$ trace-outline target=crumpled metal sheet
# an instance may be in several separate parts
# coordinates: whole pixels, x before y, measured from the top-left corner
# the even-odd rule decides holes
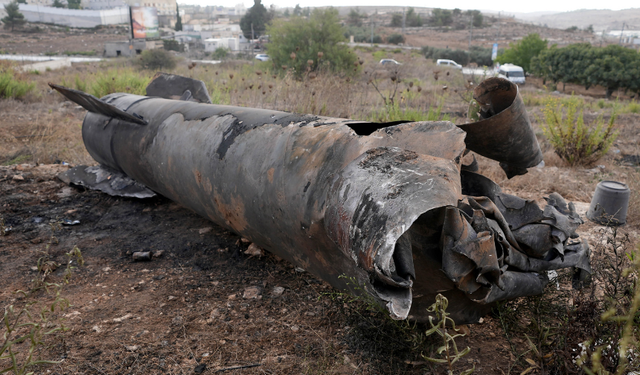
[[[320,277],[335,287],[361,294],[363,290],[385,306],[393,318],[427,321],[427,309],[439,292],[448,297],[451,316],[457,323],[473,323],[487,313],[496,301],[541,293],[547,282],[546,270],[575,267],[589,273],[589,249],[573,239],[580,220],[560,196],[552,195],[544,210],[533,203],[505,194],[494,182],[460,165],[467,148],[481,149],[482,142],[469,143],[469,138],[477,138],[483,122],[513,110],[514,101],[521,100],[517,95],[507,95],[508,104],[493,100],[493,108],[507,108],[465,129],[446,122],[418,122],[379,124],[258,109],[213,105],[113,93],[100,102],[135,113],[149,122],[145,125],[129,122],[124,117],[105,117],[105,111],[88,112],[83,124],[83,138],[90,154],[100,163],[123,174]],[[526,147],[517,142],[518,152],[498,156],[500,161],[517,171],[537,163],[538,156],[522,153],[523,148],[539,152],[535,135]],[[513,137],[493,140],[508,150]],[[496,87],[509,86],[500,81]],[[484,129],[490,139],[494,134]]]
[[[148,198],[156,196],[156,193],[146,187],[120,172],[113,170],[108,167],[99,165],[97,166],[83,166],[73,168],[59,174],[57,177],[66,183],[86,187],[92,189],[101,191],[113,196],[118,196],[138,198]]]

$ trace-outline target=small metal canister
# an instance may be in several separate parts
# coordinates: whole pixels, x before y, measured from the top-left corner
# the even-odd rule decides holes
[[[597,186],[588,211],[587,212],[587,218],[602,225],[621,225],[625,223],[626,219],[630,194],[630,190],[626,184],[614,181],[602,181]]]

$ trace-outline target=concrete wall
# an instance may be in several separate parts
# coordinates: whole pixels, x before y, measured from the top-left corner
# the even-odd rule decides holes
[[[131,46],[129,41],[115,42],[109,42],[105,43],[104,54],[105,57],[134,56],[147,48],[147,43],[143,40],[133,40]]]
[[[129,9],[126,7],[107,10],[79,10],[60,8],[47,7],[36,5],[19,4],[20,12],[24,15],[26,20],[30,22],[36,22],[49,23],[72,27],[91,28],[98,25],[129,24]]]

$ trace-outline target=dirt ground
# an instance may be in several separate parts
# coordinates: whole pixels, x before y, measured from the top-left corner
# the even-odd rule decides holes
[[[120,41],[125,41],[129,39],[127,28],[118,26],[107,26],[95,29],[75,29],[67,30],[61,27],[42,25],[29,24],[23,30],[16,32],[0,29],[0,52],[6,54],[39,54],[62,55],[66,52],[88,52],[95,51],[95,56],[102,56],[105,42]]]

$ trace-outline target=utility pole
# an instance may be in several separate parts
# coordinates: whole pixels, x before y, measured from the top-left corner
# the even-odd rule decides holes
[[[373,12],[370,17],[371,31],[371,46],[373,46],[374,32],[374,22],[373,18],[374,14]]]
[[[621,32],[619,41],[619,45],[623,44],[622,43],[623,33],[625,25],[625,24],[623,21]]]
[[[470,52],[472,36],[473,28],[473,17],[471,14],[470,19],[469,32],[469,36],[468,49]]]
[[[402,35],[406,34],[405,33],[406,19],[406,15],[405,8],[403,8],[403,12],[402,25]]]

